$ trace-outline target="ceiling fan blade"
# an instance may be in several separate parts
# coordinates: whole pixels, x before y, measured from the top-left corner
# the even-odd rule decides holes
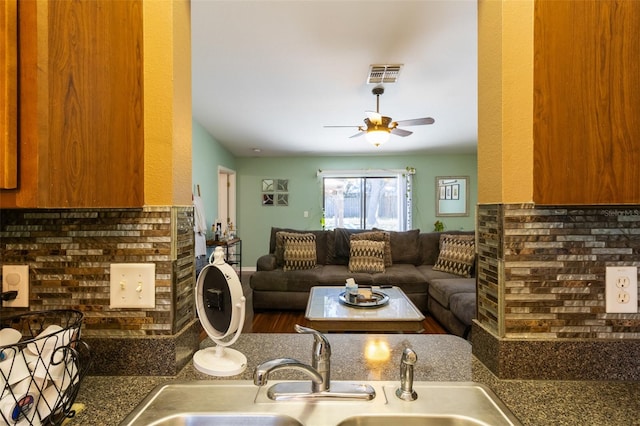
[[[423,118],[413,119],[407,120],[403,120],[395,122],[397,126],[406,126],[425,125],[432,124],[436,121],[432,118],[430,117],[427,117]]]
[[[358,128],[362,126],[357,125],[325,125],[324,128],[354,128],[352,127]]]
[[[360,130],[359,132],[349,137],[350,138],[354,138],[364,135],[366,132],[364,130]]]
[[[382,116],[380,113],[373,111],[364,111],[367,116],[370,122],[375,125],[379,125],[382,124]]]
[[[413,132],[402,129],[396,128],[394,128],[389,131],[393,134],[403,137],[405,137],[411,135]]]

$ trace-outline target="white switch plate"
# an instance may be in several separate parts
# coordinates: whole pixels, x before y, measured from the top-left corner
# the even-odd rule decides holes
[[[128,263],[124,264],[110,264],[110,308],[155,308],[155,263],[149,263],[141,264]]]
[[[17,297],[13,300],[1,302],[3,307],[29,307],[29,265],[2,265],[2,292],[13,291],[17,291]]]
[[[606,313],[638,313],[638,304],[637,267],[606,267]]]

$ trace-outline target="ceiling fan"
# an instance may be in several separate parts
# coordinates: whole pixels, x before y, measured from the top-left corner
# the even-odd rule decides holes
[[[375,146],[379,147],[388,140],[391,134],[397,135],[403,137],[410,136],[413,132],[399,128],[398,126],[411,126],[432,124],[436,121],[430,117],[420,118],[407,120],[393,121],[391,117],[381,115],[379,111],[379,98],[384,92],[384,87],[379,86],[372,89],[372,93],[376,96],[376,111],[365,111],[367,118],[363,119],[366,126],[323,126],[328,128],[333,127],[357,127],[359,132],[349,138],[354,138],[362,135],[366,135],[367,140]]]

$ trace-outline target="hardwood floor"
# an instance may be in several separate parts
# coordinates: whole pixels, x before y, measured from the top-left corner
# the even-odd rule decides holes
[[[289,333],[294,332],[294,325],[298,324],[306,326],[306,319],[303,311],[266,311],[254,313],[251,330],[251,332],[260,333]],[[448,334],[432,317],[427,317],[423,322],[424,334]]]

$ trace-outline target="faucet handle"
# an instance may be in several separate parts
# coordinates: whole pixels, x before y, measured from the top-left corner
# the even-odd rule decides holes
[[[323,356],[331,356],[331,349],[330,344],[328,340],[324,334],[314,329],[295,324],[294,328],[296,332],[304,334],[312,334],[315,340],[314,343],[315,350],[314,351],[315,354]]]

